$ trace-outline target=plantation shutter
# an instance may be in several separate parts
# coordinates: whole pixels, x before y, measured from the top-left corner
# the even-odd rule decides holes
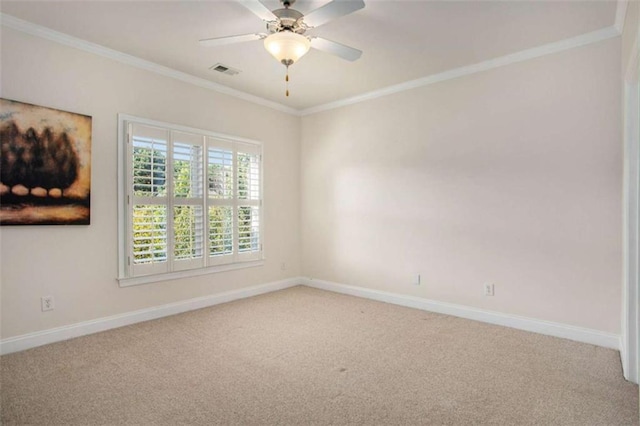
[[[261,171],[261,155],[257,146],[246,144],[237,144],[236,162],[237,168],[237,210],[236,217],[237,223],[238,259],[243,261],[261,258],[262,245],[260,229],[262,220]]]
[[[207,144],[208,203],[209,209],[208,216],[209,220],[208,241],[208,264],[216,265],[234,262],[234,243],[237,239],[234,235],[235,183],[234,151],[232,143],[208,137]]]
[[[261,146],[188,128],[164,128],[148,119],[144,124],[137,122],[125,122],[127,138],[124,183],[127,221],[123,228],[126,234],[124,272],[127,277],[135,277],[210,268],[212,272],[223,269],[214,267],[262,259],[262,169]]]
[[[130,268],[130,274],[136,276],[168,272],[168,239],[167,172],[168,145],[169,137],[167,130],[132,123],[129,128],[128,158],[130,162],[128,169],[130,173],[129,180],[130,184],[127,200],[130,205],[129,214],[129,240],[131,244],[128,263]]]
[[[172,159],[173,179],[171,204],[173,216],[173,270],[180,270],[204,267],[205,237],[204,175],[203,167],[204,151],[204,137],[181,132],[172,132]]]

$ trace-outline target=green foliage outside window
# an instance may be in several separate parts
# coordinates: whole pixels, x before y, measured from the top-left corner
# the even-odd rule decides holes
[[[166,247],[167,238],[166,219],[166,207],[162,205],[145,204],[133,206],[133,251],[135,263],[152,263],[167,260]],[[166,160],[166,154],[159,150],[135,147],[134,152],[133,179],[133,189],[136,196],[156,197],[166,195],[166,176],[165,172]]]
[[[133,171],[133,176],[134,194],[137,196],[162,196],[166,195],[166,175],[165,171],[166,167],[166,153],[156,149],[134,147],[133,158],[134,158]]]
[[[202,206],[184,205],[175,205],[173,211],[174,253],[175,259],[190,259],[202,257],[206,246],[210,256],[233,253],[233,210],[231,206],[210,206],[207,213],[209,231],[207,236],[203,235],[204,227]],[[148,203],[143,205],[135,205],[133,209],[133,251],[135,263],[151,263],[167,261],[167,213],[165,205]],[[232,199],[233,175],[231,165],[211,164],[207,165],[207,194],[201,194],[197,189],[200,177],[198,173],[194,173],[194,162],[187,160],[174,160],[173,165],[174,194],[176,198],[207,196],[218,199]],[[137,197],[167,197],[166,151],[144,147],[135,147],[133,151],[133,190]],[[239,252],[258,250],[257,221],[257,208],[250,206],[239,206],[237,211],[238,247]],[[251,156],[246,154],[237,154],[237,194],[240,199],[250,199],[251,169]],[[203,238],[207,238],[207,244],[204,244]]]

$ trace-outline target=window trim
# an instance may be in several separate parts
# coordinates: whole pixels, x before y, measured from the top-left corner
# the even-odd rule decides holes
[[[143,118],[123,113],[118,113],[118,171],[117,201],[118,205],[118,270],[117,279],[120,287],[124,287],[222,272],[240,269],[262,266],[265,260],[264,239],[265,234],[264,209],[264,155],[262,142],[258,141],[176,124]],[[127,122],[133,122],[143,125],[152,126],[169,129],[173,131],[197,134],[234,144],[234,152],[236,143],[253,145],[259,153],[261,160],[259,189],[261,194],[259,216],[261,250],[257,258],[246,260],[236,260],[231,263],[212,265],[191,269],[136,276],[127,276],[129,220],[129,206],[126,202],[128,191],[127,166],[127,143],[128,139],[127,128]],[[204,256],[208,257],[207,251]]]

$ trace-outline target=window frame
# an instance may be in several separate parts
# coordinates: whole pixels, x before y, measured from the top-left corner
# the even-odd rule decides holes
[[[118,271],[117,279],[120,287],[124,287],[246,268],[263,266],[265,260],[264,241],[265,232],[264,213],[264,158],[262,142],[200,129],[119,113],[118,118]],[[203,266],[185,269],[173,269],[175,253],[171,252],[173,244],[173,235],[170,211],[174,206],[171,201],[167,201],[167,223],[171,223],[167,228],[167,272],[133,275],[131,261],[133,254],[132,242],[133,206],[133,183],[130,176],[132,168],[132,147],[130,143],[129,128],[133,124],[158,128],[167,132],[167,153],[172,150],[171,132],[179,132],[202,137],[204,181],[203,192],[204,252],[202,260]],[[221,264],[209,254],[209,208],[220,204],[213,201],[209,194],[207,167],[208,163],[208,149],[210,141],[218,141],[221,146],[232,147],[233,181],[233,197],[223,200],[233,208],[233,224],[232,228],[234,239],[232,254],[226,257],[229,261]],[[238,151],[243,152],[242,147],[246,147],[247,153],[259,156],[258,190],[259,194],[258,200],[245,200],[240,198],[238,191]],[[239,207],[245,203],[258,208],[258,244],[260,248],[248,255],[239,251],[238,230]],[[171,153],[171,161],[167,161],[165,173],[168,178],[168,184],[173,181],[173,153]],[[167,194],[168,199],[175,198],[175,194],[171,197]]]

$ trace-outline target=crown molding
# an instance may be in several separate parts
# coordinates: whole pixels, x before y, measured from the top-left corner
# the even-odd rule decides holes
[[[617,2],[615,18],[614,24],[614,28],[618,31],[619,34],[622,34],[624,30],[625,21],[628,5],[628,0],[618,0]]]
[[[337,101],[301,110],[300,115],[305,116],[358,103],[433,84],[477,73],[563,51],[595,43],[619,36],[618,29],[613,26],[571,38],[533,48],[474,64],[453,69],[437,74],[405,82]]]
[[[164,66],[90,42],[8,15],[0,13],[0,25],[19,31],[115,60],[119,62],[227,95],[289,114],[296,116],[305,116],[358,103],[441,82],[552,54],[602,41],[619,36],[623,32],[628,0],[618,0],[616,9],[615,22],[612,26],[571,38],[510,54],[478,63],[453,69],[440,73],[405,82],[336,101],[304,109],[297,109],[253,95]]]
[[[253,95],[180,71],[146,60],[105,47],[101,45],[84,40],[5,14],[0,14],[0,25],[15,30],[19,31],[104,57],[138,68],[217,92],[259,105],[293,115],[299,115],[299,110]]]

